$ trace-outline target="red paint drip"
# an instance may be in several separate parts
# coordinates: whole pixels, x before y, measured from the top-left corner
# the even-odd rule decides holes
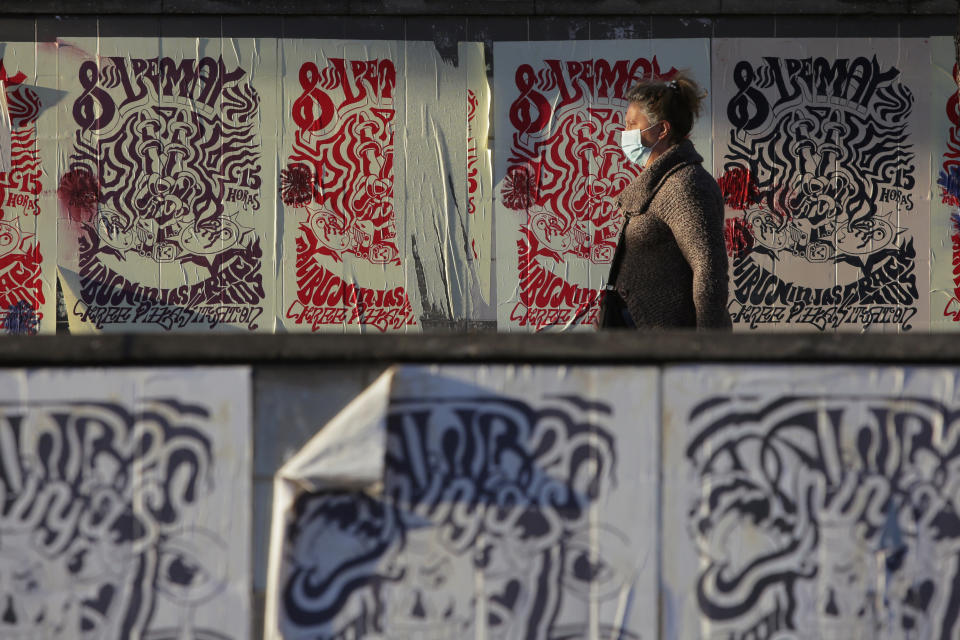
[[[725,221],[725,228],[724,233],[727,252],[730,257],[736,258],[741,256],[752,250],[754,244],[751,225],[743,218],[737,217]]]
[[[287,168],[281,171],[281,197],[284,205],[292,207],[303,207],[313,199],[314,183],[313,175],[309,167],[303,164],[295,163],[289,164]]]
[[[726,205],[735,210],[745,210],[750,206],[760,201],[760,191],[755,179],[749,171],[742,167],[735,167],[727,171],[718,181]]]
[[[84,222],[89,222],[95,215],[99,198],[99,185],[97,180],[90,172],[80,169],[67,172],[61,179],[57,194],[59,200],[68,213],[70,218]]]

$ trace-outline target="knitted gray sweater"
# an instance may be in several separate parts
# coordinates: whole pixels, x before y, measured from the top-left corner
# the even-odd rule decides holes
[[[683,140],[663,153],[621,192],[618,204],[627,217],[624,253],[615,286],[624,298],[639,328],[664,328],[685,327],[730,329],[732,325],[727,309],[728,287],[728,265],[723,232],[724,216],[723,196],[715,180],[702,166],[703,159],[689,140]]]

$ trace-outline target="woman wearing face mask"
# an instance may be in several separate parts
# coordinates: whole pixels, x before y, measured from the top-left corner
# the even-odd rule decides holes
[[[687,137],[705,95],[689,76],[681,72],[668,81],[658,80],[642,81],[627,92],[628,107],[621,142],[623,152],[629,161],[643,166],[645,170],[620,193],[619,206],[626,219],[620,247],[611,272],[608,294],[611,286],[621,295],[637,328],[664,328],[731,329],[731,321],[727,308],[728,287],[727,260],[723,231],[724,203],[718,184],[701,164],[703,160]],[[601,327],[622,324],[608,319]]]

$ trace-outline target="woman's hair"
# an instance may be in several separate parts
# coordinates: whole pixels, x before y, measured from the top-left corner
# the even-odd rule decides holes
[[[692,128],[695,118],[699,115],[702,102],[706,94],[685,70],[681,70],[668,79],[652,79],[642,80],[628,90],[625,97],[631,103],[637,104],[652,125],[665,120],[671,124],[671,140],[675,142],[681,140],[687,136]]]

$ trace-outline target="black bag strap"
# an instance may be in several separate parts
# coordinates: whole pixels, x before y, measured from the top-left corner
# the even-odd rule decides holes
[[[624,221],[619,234],[617,246],[611,264],[610,269],[606,283],[607,288],[615,285],[616,279],[619,273],[625,250],[625,238],[627,226],[632,216],[629,212],[624,212]]]

